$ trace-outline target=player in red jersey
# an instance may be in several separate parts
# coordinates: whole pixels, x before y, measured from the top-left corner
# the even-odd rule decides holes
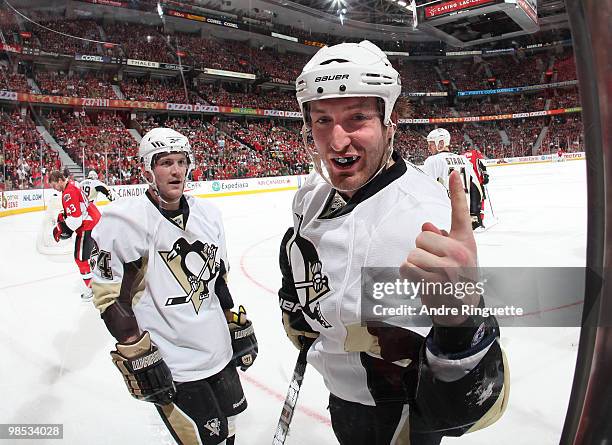
[[[564,153],[563,149],[559,147],[557,153],[557,157],[556,161],[564,161]]]
[[[64,210],[58,215],[57,224],[53,231],[54,238],[58,243],[60,239],[70,238],[74,232],[76,233],[74,257],[86,287],[85,291],[80,295],[85,302],[91,300],[92,296],[91,283],[92,275],[89,262],[94,244],[91,236],[91,232],[100,219],[100,213],[94,203],[89,201],[87,197],[76,184],[68,179],[59,171],[52,171],[49,180],[50,186],[55,190],[62,193],[62,205]]]
[[[464,156],[471,162],[474,171],[476,175],[481,186],[482,195],[481,198],[481,206],[479,222],[479,226],[484,227],[482,223],[484,216],[484,201],[486,197],[484,185],[486,185],[489,181],[489,176],[487,172],[486,167],[482,161],[485,158],[481,152],[476,148],[472,148],[464,153]]]

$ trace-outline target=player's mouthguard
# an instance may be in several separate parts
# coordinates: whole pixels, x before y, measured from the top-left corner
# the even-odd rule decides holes
[[[358,156],[350,156],[348,157],[341,157],[333,158],[332,160],[338,165],[343,166],[347,166],[352,164],[357,161],[360,157]]]

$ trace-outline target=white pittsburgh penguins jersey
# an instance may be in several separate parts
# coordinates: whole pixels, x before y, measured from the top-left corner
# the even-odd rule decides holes
[[[470,187],[470,182],[474,183],[480,190],[480,184],[471,163],[466,157],[446,151],[442,151],[428,157],[424,163],[423,170],[433,178],[441,183],[448,191],[449,187],[449,176],[453,170],[457,170],[460,174],[466,193],[469,193]]]
[[[96,187],[104,187],[105,189],[109,189],[105,184],[98,180],[90,179],[85,179],[79,183],[79,186],[87,196],[90,202],[95,202],[99,193]]]
[[[450,229],[450,201],[443,187],[410,163],[395,157],[397,163],[383,174],[389,178],[389,170],[394,172],[386,184],[376,179],[369,186],[376,185],[374,194],[351,205],[351,201],[338,213],[327,214],[331,187],[315,172],[311,173],[304,184],[297,192],[293,200],[294,235],[285,245],[295,287],[303,312],[309,315],[304,318],[320,334],[308,353],[308,360],[322,375],[329,391],[344,400],[372,406],[376,402],[369,389],[368,372],[361,360],[361,352],[370,353],[355,346],[354,327],[358,332],[361,319],[361,285],[362,267],[398,267],[415,246],[415,240],[425,222],[430,222],[443,229]],[[426,336],[430,328],[413,328],[414,332]]]
[[[115,201],[106,207],[103,217],[92,233],[96,263],[94,267],[94,303],[102,312],[116,300],[124,289],[133,289],[132,306],[140,331],[148,331],[170,369],[174,380],[179,382],[194,381],[216,374],[226,366],[232,357],[232,348],[227,322],[218,297],[215,292],[215,280],[219,275],[222,261],[227,268],[225,235],[220,213],[212,204],[197,198],[185,196],[189,209],[186,225],[179,214],[174,223],[164,216],[145,194],[135,198]],[[142,273],[130,275],[129,282],[124,283],[124,264],[142,260]]]

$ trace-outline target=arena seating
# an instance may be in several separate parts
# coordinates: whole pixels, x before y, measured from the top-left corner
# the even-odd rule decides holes
[[[26,24],[33,36],[20,36],[20,26],[11,13],[0,8],[0,27],[7,43],[25,44],[48,52],[66,54],[92,54],[178,64],[177,52],[181,51],[181,63],[198,69],[208,68],[254,74],[257,80],[240,83],[191,72],[184,76],[152,70],[108,70],[105,75],[88,66],[86,72],[73,61],[63,67],[13,60],[9,54],[0,61],[0,89],[22,93],[31,92],[25,73],[36,81],[44,95],[116,99],[112,86],[118,85],[127,100],[184,103],[293,111],[299,110],[294,93],[269,82],[292,83],[310,55],[278,50],[247,41],[222,39],[218,36],[182,33],[159,26],[131,23],[54,19],[41,15],[35,17],[49,28],[85,39],[101,40],[103,34],[116,45],[108,47],[78,39],[67,39],[60,34]],[[139,111],[133,121],[130,112],[98,111],[90,108],[62,109],[52,104],[39,110],[51,133],[74,161],[96,171],[111,184],[138,183],[143,180],[136,154],[137,144],[125,127],[134,127],[141,133],[161,124],[175,128],[190,137],[196,160],[193,179],[221,179],[298,174],[308,172],[310,160],[302,145],[299,120],[229,116],[161,114]],[[472,98],[455,97],[456,90],[467,90],[532,85],[544,82],[575,80],[576,68],[571,48],[562,52],[558,48],[534,53],[518,52],[512,55],[421,60],[392,56],[391,60],[401,74],[403,93],[448,91],[449,97],[409,98],[408,118],[466,117],[543,111],[549,99],[549,109],[579,107],[579,91],[574,86],[518,94],[479,96]],[[546,125],[549,129],[539,152],[546,153],[558,147],[574,151],[583,149],[582,122],[579,114],[479,122],[440,124],[451,132],[453,149],[460,152],[473,145],[490,157],[530,155],[538,137]],[[31,118],[14,111],[0,113],[1,140],[5,148],[4,165],[6,169],[5,188],[32,187],[44,180],[44,173],[59,166],[58,156],[40,139]],[[401,124],[395,138],[395,148],[405,158],[419,165],[428,155],[425,137],[434,126],[421,124]],[[274,24],[276,31],[303,39],[333,43],[340,40],[339,36],[319,35]],[[439,42],[407,45],[390,42],[387,49],[408,52],[414,48],[433,51],[442,49]],[[155,0],[145,0],[140,5],[156,6]]]
[[[40,188],[43,183],[47,185],[46,178],[49,172],[54,168],[59,167],[58,154],[50,149],[36,130],[34,123],[28,115],[23,116],[17,111],[8,112],[0,111],[0,144],[2,145],[0,169],[0,190],[35,188]]]

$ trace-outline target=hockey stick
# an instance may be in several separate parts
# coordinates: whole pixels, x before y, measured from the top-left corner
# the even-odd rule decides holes
[[[499,219],[496,217],[491,204],[490,196],[489,191],[483,183],[483,187],[486,194],[486,198],[485,201],[487,201],[489,205],[491,212],[492,221],[488,220],[487,220],[485,225],[486,226],[477,228],[474,232],[477,233],[482,233],[497,225],[499,223]]]
[[[291,421],[294,414],[300,390],[304,377],[307,365],[307,352],[315,339],[304,337],[302,347],[300,350],[296,363],[293,374],[287,393],[273,440],[273,445],[283,445],[288,435]]]
[[[491,202],[491,196],[489,190],[485,184],[483,184],[483,188],[484,187],[487,199],[486,200],[488,201],[492,216],[496,219],[495,215]]]

